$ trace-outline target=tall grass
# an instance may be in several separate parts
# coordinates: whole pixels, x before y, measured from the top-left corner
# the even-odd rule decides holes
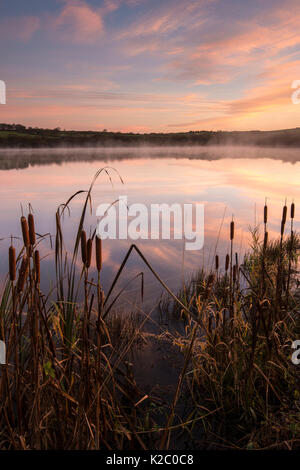
[[[264,236],[261,241],[257,227],[252,232],[252,244],[242,264],[232,266],[232,242],[234,238],[231,221],[230,236],[230,255],[226,256],[224,276],[218,276],[218,262],[216,262],[216,277],[207,302],[206,276],[203,272],[196,282],[191,282],[187,304],[194,316],[194,320],[189,319],[187,324],[198,328],[202,343],[193,348],[191,359],[192,364],[188,380],[189,392],[194,404],[193,416],[200,418],[210,410],[209,418],[203,418],[200,424],[206,428],[206,437],[200,444],[220,448],[299,448],[300,434],[299,370],[291,362],[291,342],[300,335],[298,277],[297,266],[300,243],[299,237],[293,230],[295,208],[294,203],[291,208],[291,230],[285,239],[284,234],[288,206],[284,206],[279,240],[268,241],[267,222],[267,207],[264,208]],[[228,278],[229,258],[230,262],[230,274]],[[194,341],[193,328],[191,337]],[[242,279],[238,281],[238,273]]]
[[[286,237],[287,205],[283,210],[279,241],[268,240],[267,205],[264,209],[264,235],[261,241],[257,228],[253,230],[250,250],[241,264],[234,252],[234,220],[229,224],[230,253],[226,255],[223,272],[220,255],[216,254],[214,272],[199,272],[178,296],[171,292],[136,245],[131,245],[107,293],[102,288],[102,241],[92,232],[88,238],[85,229],[85,219],[96,179],[103,171],[110,176],[111,169],[105,168],[96,174],[85,198],[71,253],[66,251],[61,217],[69,210],[72,200],[84,191],[79,191],[56,211],[55,259],[56,275],[55,288],[50,294],[41,291],[41,263],[39,246],[44,238],[36,233],[34,214],[22,215],[20,222],[23,246],[18,256],[12,243],[8,255],[9,273],[3,290],[0,307],[0,333],[7,346],[7,363],[1,366],[0,387],[0,449],[125,449],[168,448],[174,446],[174,437],[188,433],[190,446],[248,448],[259,447],[296,448],[299,444],[299,384],[295,368],[290,361],[291,343],[299,332],[299,298],[297,272],[297,260],[300,241],[293,228],[295,205],[290,208],[291,229]],[[185,325],[185,333],[177,335],[174,349],[179,359],[184,356],[177,383],[172,383],[173,396],[169,403],[162,404],[159,398],[145,393],[136,382],[132,352],[142,334],[145,321],[133,316],[117,316],[112,312],[117,301],[121,301],[124,288],[117,292],[117,283],[133,250],[137,253],[171,299],[162,306],[163,314],[171,309]],[[142,272],[128,281],[127,286],[135,279],[140,278],[143,298],[144,279]],[[96,279],[90,267],[95,256]],[[182,414],[182,402],[186,402],[186,414]],[[84,293],[82,302],[79,294]]]

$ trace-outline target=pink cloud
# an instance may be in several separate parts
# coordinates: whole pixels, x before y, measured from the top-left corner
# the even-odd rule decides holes
[[[21,41],[26,41],[30,40],[34,33],[40,29],[41,25],[40,18],[33,16],[19,17],[21,18],[14,17],[8,18],[4,18],[0,20],[0,35],[1,39],[15,39]]]
[[[144,37],[159,33],[162,34],[175,31],[180,28],[188,27],[193,29],[204,23],[203,9],[207,4],[215,2],[217,0],[202,0],[185,2],[183,1],[173,0],[170,2],[162,2],[160,6],[155,8],[134,22],[128,29],[120,33],[120,38],[134,38],[142,36]]]
[[[262,14],[259,10],[254,16],[236,20],[229,29],[226,21],[222,24],[218,15],[214,16],[206,7],[215,1],[188,2],[172,0],[171,4],[166,1],[134,22],[119,34],[119,39],[125,40],[123,47],[128,55],[146,54],[159,55],[160,59],[165,57],[166,61],[163,68],[165,71],[164,78],[170,80],[190,81],[198,85],[202,84],[227,83],[237,78],[239,74],[243,73],[245,66],[251,67],[251,72],[256,69],[258,73],[262,72],[267,63],[280,54],[287,54],[287,49],[297,46],[300,42],[299,37],[298,19],[300,12],[299,2],[289,0],[283,5],[276,2],[272,8],[264,9]],[[172,55],[172,62],[167,60]],[[262,21],[259,15],[264,15]]]
[[[118,45],[117,60],[125,61],[131,55],[143,53],[142,57],[133,59],[131,64],[119,66],[108,64],[109,74],[104,75],[104,66],[101,62],[101,72],[95,70],[94,60],[89,61],[89,75],[95,79],[85,78],[83,83],[73,83],[51,89],[37,89],[32,93],[25,89],[11,95],[11,102],[19,105],[32,98],[32,104],[60,104],[60,126],[64,118],[67,126],[93,128],[103,123],[109,128],[137,129],[136,124],[142,128],[168,130],[168,125],[188,130],[202,128],[224,129],[285,127],[298,125],[299,108],[291,105],[291,81],[299,78],[300,61],[296,60],[300,42],[298,28],[300,9],[299,1],[289,0],[284,5],[274,0],[274,7],[257,9],[251,17],[239,15],[232,23],[222,19],[215,8],[205,8],[216,0],[166,0],[148,8],[147,12],[140,12],[129,26],[114,34],[107,34],[112,44],[104,43],[113,56]],[[0,19],[0,36],[16,34],[17,39],[28,40],[38,29],[46,31],[52,39],[85,44],[97,43],[104,33],[104,19],[125,4],[134,6],[144,0],[109,0],[92,4],[82,0],[61,0],[61,10],[55,14],[45,14],[39,19],[35,17]],[[136,67],[147,68],[147,54],[151,54],[158,62],[149,73],[152,94],[146,93],[147,81],[139,93],[127,92],[133,89],[131,84],[116,72]],[[163,90],[162,80],[186,82],[188,87],[166,96],[161,92],[156,93],[153,87],[157,85],[157,90]],[[68,71],[81,69],[82,59],[81,53],[78,61],[72,57],[66,59],[64,66]],[[25,119],[34,119],[37,124],[39,108],[31,106]],[[223,97],[219,98],[221,86],[217,88],[218,98],[213,97],[214,85],[228,83]],[[52,122],[55,118],[52,108],[44,107],[40,118],[46,120],[46,109]],[[200,95],[194,85],[207,85],[204,93]],[[225,94],[228,90],[236,99],[230,99]],[[111,91],[118,86],[121,91],[117,94]],[[85,116],[86,124],[76,114],[76,110],[78,115]],[[19,108],[21,120],[24,108]],[[114,72],[117,81],[110,79]]]
[[[92,9],[87,3],[81,1],[75,2],[67,2],[58,16],[50,19],[49,22],[49,26],[51,30],[58,34],[59,38],[63,40],[81,43],[93,43],[103,32],[103,20],[100,11],[96,9]]]
[[[65,0],[63,8],[58,15],[45,14],[40,17],[30,16],[3,18],[0,21],[0,38],[12,40],[29,41],[38,30],[42,30],[50,32],[52,38],[57,38],[65,41],[69,41],[79,43],[93,43],[103,32],[103,24],[102,13],[100,9],[93,9],[84,1],[72,1]]]
[[[260,80],[257,85],[247,89],[245,95],[233,100],[224,100],[221,102],[211,102],[211,114],[204,117],[196,105],[194,112],[184,115],[189,116],[199,116],[192,122],[189,117],[186,121],[170,123],[169,127],[187,129],[203,128],[214,129],[247,129],[251,128],[258,129],[269,129],[294,127],[299,126],[299,108],[292,104],[291,97],[292,93],[291,84],[294,79],[299,77],[300,61],[284,62],[284,59],[273,59],[261,74],[259,74]]]

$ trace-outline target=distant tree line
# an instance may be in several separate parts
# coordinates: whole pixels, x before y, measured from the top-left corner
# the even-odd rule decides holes
[[[206,131],[206,130],[171,133],[136,133],[110,132],[105,129],[102,131],[69,131],[63,130],[58,127],[54,129],[47,129],[35,127],[29,127],[19,124],[10,124],[0,123],[0,147],[25,147],[34,148],[68,146],[78,147],[113,146],[127,146],[150,145],[156,146],[207,145],[247,145],[268,146],[291,147],[300,147],[300,128],[274,131],[235,131],[231,132],[219,131]]]

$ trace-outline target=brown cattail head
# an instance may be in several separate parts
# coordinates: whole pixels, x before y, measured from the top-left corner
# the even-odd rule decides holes
[[[230,226],[230,240],[233,240],[234,238],[234,221],[231,221]]]
[[[30,213],[28,216],[29,234],[30,241],[31,245],[35,245],[36,241],[35,227],[34,218],[33,214]]]
[[[227,272],[229,268],[229,264],[230,260],[229,254],[226,255],[225,266],[225,271]]]
[[[217,254],[215,257],[215,268],[217,272],[219,268],[219,257]]]
[[[286,222],[287,214],[287,207],[286,204],[283,208],[282,218],[281,225],[281,237],[283,237],[284,233],[285,226]]]
[[[268,208],[266,204],[264,207],[264,224],[267,224],[268,216]]]
[[[10,246],[9,251],[9,269],[10,279],[11,281],[15,281],[16,277],[16,255],[15,248],[12,246]]]
[[[265,232],[264,237],[264,242],[263,246],[264,250],[266,249],[268,241],[268,232]]]
[[[235,259],[237,267],[239,263],[238,262],[238,254],[236,251],[235,255]]]
[[[286,204],[283,208],[282,219],[283,224],[285,225],[287,216],[287,207]]]
[[[96,261],[97,269],[100,273],[102,266],[102,240],[97,235],[95,239],[96,249]]]
[[[34,257],[35,275],[35,280],[38,285],[40,282],[40,257],[38,249],[37,251],[36,249],[34,253]]]
[[[87,242],[87,252],[86,267],[89,268],[91,264],[92,252],[92,248],[93,244],[92,239],[89,238]]]
[[[21,292],[23,290],[24,286],[28,271],[29,263],[27,255],[24,255],[22,261],[21,266],[19,270],[19,275],[17,284],[17,288],[18,292]]]
[[[23,215],[21,218],[21,224],[23,239],[25,248],[30,246],[30,241],[28,225],[26,218]]]
[[[81,233],[81,250],[82,260],[83,264],[86,264],[87,258],[87,249],[86,236],[86,232],[83,230]]]
[[[291,205],[291,219],[294,219],[295,215],[295,206],[294,201]]]

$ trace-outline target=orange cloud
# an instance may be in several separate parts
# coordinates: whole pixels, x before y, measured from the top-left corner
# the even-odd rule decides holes
[[[211,102],[211,115],[192,121],[190,119],[179,123],[171,123],[168,127],[189,128],[197,128],[205,126],[211,129],[258,129],[262,128],[267,129],[298,127],[300,118],[299,106],[293,105],[291,99],[292,92],[291,88],[291,84],[294,80],[299,78],[300,60],[295,60],[291,62],[286,62],[284,57],[271,60],[262,73],[258,74],[258,84],[247,90],[243,96],[237,99],[231,100],[224,100],[221,102]],[[195,115],[201,116],[200,110],[196,108],[189,116]]]

